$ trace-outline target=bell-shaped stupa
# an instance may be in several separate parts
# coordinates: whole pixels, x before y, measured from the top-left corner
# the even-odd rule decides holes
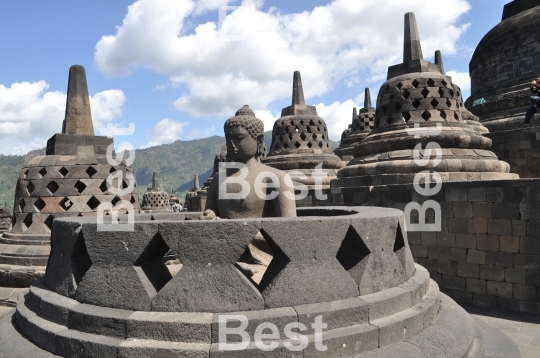
[[[445,75],[440,54],[435,56],[438,63],[432,63],[423,59],[421,46],[414,14],[409,12],[405,17],[405,37],[403,63],[389,67],[387,81],[381,86],[378,96],[374,130],[360,143],[354,147],[353,154],[355,158],[349,162],[348,166],[339,171],[337,186],[342,187],[412,183],[417,173],[428,170],[431,182],[438,181],[444,182],[504,179],[515,179],[518,175],[509,173],[509,166],[506,162],[500,161],[494,153],[490,151],[491,140],[485,137],[463,118],[464,108],[460,88],[453,84],[451,78]],[[429,143],[432,147],[440,146],[440,156],[435,157],[436,151],[424,150]],[[471,119],[467,113],[466,119]]]
[[[364,107],[360,109],[358,114],[356,107],[353,109],[352,122],[342,134],[340,146],[334,150],[334,153],[345,161],[350,161],[353,157],[352,150],[353,152],[353,147],[368,135],[374,127],[375,115],[376,111],[371,103],[370,88],[365,88]]]
[[[336,177],[336,173],[339,168],[343,167],[345,163],[331,150],[328,139],[328,131],[325,121],[317,115],[316,106],[306,106],[300,73],[296,71],[294,75],[292,102],[291,106],[282,109],[281,118],[275,121],[273,129],[271,147],[267,156],[261,160],[267,165],[290,173],[294,181],[306,185],[310,188],[319,183],[320,189],[329,188],[330,181]],[[294,173],[302,173],[305,177],[296,175]]]
[[[11,213],[6,203],[2,206],[0,206],[0,234],[9,230],[11,225]]]
[[[100,210],[106,213],[116,206],[120,212],[133,209],[134,213],[140,210],[135,179],[132,168],[126,165],[125,160],[114,157],[114,146],[112,137],[95,136],[93,126],[85,70],[81,65],[75,65],[70,68],[65,115],[62,132],[54,135],[47,142],[46,155],[33,158],[23,167],[17,180],[11,231],[4,233],[0,240],[0,283],[7,286],[26,286],[44,274],[50,251],[50,236],[53,220],[60,217],[97,215]]]
[[[157,173],[153,171],[152,187],[147,188],[147,192],[143,194],[141,209],[146,212],[170,212],[171,210],[168,193],[158,186]]]

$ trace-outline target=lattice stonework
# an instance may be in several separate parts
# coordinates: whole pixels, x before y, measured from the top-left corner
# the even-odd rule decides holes
[[[78,164],[71,158],[72,165],[37,165],[41,160],[51,162],[51,156],[34,158],[22,171],[17,182],[14,212],[14,224],[11,233],[20,233],[36,235],[45,234],[50,234],[53,218],[63,216],[95,215],[100,204],[108,202],[114,205],[121,200],[129,201],[137,211],[139,210],[138,197],[136,185],[132,194],[120,197],[111,193],[107,184],[107,177],[119,171],[123,172],[123,179],[129,173],[133,174],[132,169],[121,166],[113,166],[106,164],[92,164],[84,163]],[[122,187],[128,187],[125,178]],[[117,186],[116,178],[112,183]]]
[[[282,120],[275,123],[273,131],[273,139],[271,147],[273,152],[277,152],[284,150],[295,152],[311,152],[315,150],[330,151],[328,141],[328,131],[325,123],[319,118],[315,116],[296,116],[292,119]]]

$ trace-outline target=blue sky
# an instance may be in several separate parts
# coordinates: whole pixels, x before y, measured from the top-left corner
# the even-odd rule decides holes
[[[326,0],[267,1],[257,0],[152,0],[34,1],[22,0],[0,2],[0,111],[0,154],[23,154],[32,149],[43,147],[48,137],[61,130],[69,65],[80,64],[86,68],[95,126],[103,129],[107,123],[119,127],[135,123],[135,132],[128,136],[115,136],[116,144],[127,140],[137,148],[222,134],[222,123],[244,104],[249,104],[269,131],[282,108],[289,105],[293,70],[301,70],[308,104],[317,105],[320,116],[327,121],[332,139],[337,140],[350,121],[353,106],[362,106],[364,87],[370,87],[374,104],[388,66],[400,62],[404,12],[416,12],[425,58],[432,61],[434,49],[442,49],[446,72],[453,73],[455,82],[462,87],[465,96],[469,95],[468,66],[472,52],[482,37],[500,21],[505,0]],[[219,30],[219,6],[238,6],[229,10]],[[231,41],[223,34],[246,34],[242,41]]]

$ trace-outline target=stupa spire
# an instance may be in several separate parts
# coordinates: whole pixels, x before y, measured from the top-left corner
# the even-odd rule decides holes
[[[195,174],[194,179],[194,187],[195,189],[199,189],[200,187],[199,183],[198,174]]]
[[[302,83],[301,76],[299,71],[294,71],[293,86],[292,105],[305,105],[305,101]]]
[[[419,34],[415,17],[414,13],[410,12],[405,15],[404,38],[403,63],[419,59],[423,59],[423,57],[420,40]]]
[[[158,187],[157,172],[153,172],[152,187],[152,188],[157,189]]]
[[[357,108],[355,106],[353,109],[353,113],[352,118],[353,120],[357,118],[358,116],[357,112]]]
[[[86,76],[84,67],[79,65],[74,65],[70,67],[67,94],[65,117],[63,124],[62,133],[66,134],[87,135],[95,136],[94,131],[91,112]]]
[[[439,66],[441,73],[443,74],[445,73],[444,68],[442,56],[440,49],[435,52],[435,64]]]
[[[370,90],[369,88],[365,88],[364,108],[364,109],[368,110],[372,108],[372,104],[371,99]]]

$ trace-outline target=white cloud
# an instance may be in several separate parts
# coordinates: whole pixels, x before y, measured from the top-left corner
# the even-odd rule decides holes
[[[455,71],[451,70],[453,71],[448,71],[447,70],[446,75],[452,77],[452,82],[460,87],[462,91],[470,91],[471,87],[471,81],[470,76],[468,72],[459,72]]]
[[[189,126],[189,122],[180,122],[172,120],[168,118],[165,118],[160,121],[151,129],[147,131],[147,135],[148,143],[140,147],[145,148],[173,142],[179,139],[182,134],[183,134],[186,127]]]
[[[245,0],[240,8],[229,13],[219,29],[217,21],[196,25],[193,31],[187,31],[187,23],[195,21],[198,14],[233,2],[224,0],[209,0],[198,2],[191,0],[139,0],[129,7],[122,24],[114,35],[103,36],[96,46],[95,61],[99,69],[108,75],[127,75],[141,66],[168,75],[171,83],[186,85],[187,91],[173,103],[176,108],[193,116],[227,116],[247,102],[254,110],[267,111],[269,103],[289,97],[293,71],[301,70],[307,99],[331,91],[336,84],[370,83],[385,78],[387,67],[401,61],[403,34],[403,15],[411,10],[416,14],[425,57],[430,59],[438,48],[445,55],[456,54],[457,41],[469,25],[458,23],[459,17],[469,10],[470,6],[466,0],[410,0],[405,2],[392,0],[365,0],[361,1],[335,0],[325,6],[294,14],[283,14],[275,7],[266,12],[261,10],[262,1]],[[227,35],[244,34],[244,41],[227,41]]]
[[[65,112],[66,94],[60,91],[45,91],[50,87],[45,80],[35,82],[14,83],[9,88],[0,83],[0,153],[7,154],[25,154],[30,150],[42,148],[46,145],[46,140],[55,133],[61,132]],[[90,98],[94,120],[94,124],[101,122],[109,122],[113,119],[121,116],[123,104],[126,98],[121,90],[109,90],[98,93]]]
[[[352,123],[352,117],[353,107],[361,107],[351,99],[349,99],[341,103],[336,101],[328,106],[322,103],[316,106],[318,115],[325,120],[327,126],[330,139],[337,141],[341,140],[341,135],[344,130],[348,128],[348,125]]]
[[[273,115],[270,111],[264,110],[256,110],[254,111],[256,118],[257,118],[261,120],[264,124],[264,131],[269,131],[273,130],[273,127],[276,120],[280,117],[280,113]]]

